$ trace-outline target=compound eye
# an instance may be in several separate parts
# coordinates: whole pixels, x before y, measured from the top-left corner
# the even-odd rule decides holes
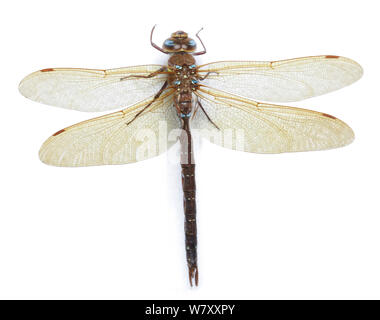
[[[182,46],[185,51],[189,51],[191,52],[195,50],[196,48],[196,43],[193,39],[189,39],[189,40],[185,42]]]
[[[174,41],[169,39],[167,39],[166,41],[165,39],[164,46],[169,47],[174,47]]]

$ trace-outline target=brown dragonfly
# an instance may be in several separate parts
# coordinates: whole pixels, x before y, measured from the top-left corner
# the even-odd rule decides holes
[[[19,90],[27,98],[50,105],[81,111],[101,111],[123,108],[119,111],[82,122],[58,131],[45,141],[39,152],[40,159],[47,164],[57,166],[88,166],[132,163],[155,156],[165,151],[179,140],[181,145],[182,180],[184,199],[186,253],[190,284],[198,284],[195,173],[192,132],[198,130],[200,135],[221,146],[242,151],[258,153],[275,153],[320,150],[340,147],[351,143],[355,137],[352,129],[342,121],[329,114],[303,109],[256,102],[253,98],[269,102],[286,102],[297,101],[330,92],[351,84],[362,76],[362,67],[352,60],[340,56],[326,55],[267,62],[243,61],[226,61],[197,65],[194,57],[207,53],[198,31],[196,36],[203,48],[196,52],[196,42],[183,31],[174,32],[160,47],[152,41],[154,26],[150,36],[151,46],[170,56],[167,65],[143,65],[109,70],[101,69],[49,68],[32,73],[21,81]]]

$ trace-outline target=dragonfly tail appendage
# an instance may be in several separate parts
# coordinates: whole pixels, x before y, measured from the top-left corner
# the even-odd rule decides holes
[[[193,286],[193,278],[194,280],[195,286],[198,286],[198,268],[199,267],[195,266],[190,267],[189,265],[189,281],[191,286]]]

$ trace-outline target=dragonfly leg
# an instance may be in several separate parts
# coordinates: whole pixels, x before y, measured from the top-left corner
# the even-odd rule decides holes
[[[199,100],[197,102],[199,106],[206,116],[209,121],[210,121],[219,131],[220,129],[211,119],[203,107]]]
[[[199,108],[199,97],[197,96],[195,96],[196,98],[195,108],[191,118],[191,120],[193,120]]]
[[[153,72],[148,75],[132,75],[121,78],[120,77],[120,81],[127,80],[125,79],[132,78],[151,78],[159,74],[166,73],[167,73],[167,67],[164,66],[162,67],[156,71]]]
[[[156,49],[163,53],[167,54],[170,52],[168,52],[159,46],[154,43],[153,40],[153,33],[155,29],[156,25],[154,25],[151,31],[150,40],[152,46]]]
[[[202,28],[197,32],[196,36],[200,41],[201,45],[202,43],[203,49],[204,50],[191,54],[194,56],[198,55],[202,55],[206,53],[206,51],[207,53],[206,48],[203,42],[199,36],[199,33],[204,29]]]
[[[153,104],[153,102],[157,100],[160,96],[162,93],[166,88],[168,84],[168,83],[166,80],[165,82],[161,88],[154,97],[152,101],[136,114],[133,119],[126,123],[126,125],[129,125],[131,123],[140,115]]]
[[[198,79],[202,81],[206,79],[209,75],[213,73],[217,75],[220,73],[213,71],[211,72],[207,72],[207,74],[206,75],[202,77],[198,77]]]

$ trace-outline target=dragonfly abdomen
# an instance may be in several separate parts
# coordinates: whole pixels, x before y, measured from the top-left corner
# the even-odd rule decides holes
[[[197,257],[197,237],[196,214],[196,205],[195,170],[195,164],[182,164],[182,180],[184,196],[185,232],[185,238],[186,254],[187,262],[189,270],[189,278],[191,284],[194,277],[195,283],[197,286],[198,282]]]
[[[189,118],[186,117],[181,119],[183,123],[182,132],[180,137],[181,147],[182,182],[184,197],[184,208],[185,220],[184,224],[185,230],[185,237],[186,255],[189,273],[190,284],[192,285],[193,278],[196,286],[198,283],[197,250],[197,238],[196,215],[196,195],[195,172],[195,166],[193,154],[193,145],[189,124]]]

